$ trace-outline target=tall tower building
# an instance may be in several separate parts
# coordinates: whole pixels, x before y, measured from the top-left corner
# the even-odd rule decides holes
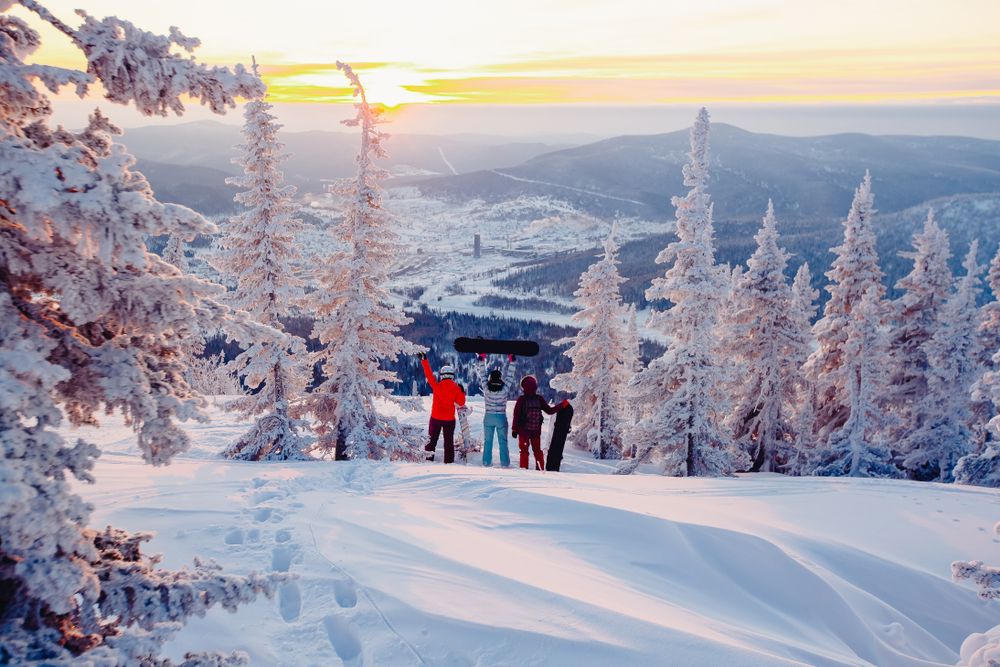
[[[481,256],[481,239],[479,233],[475,233],[474,238],[474,258],[479,259]]]

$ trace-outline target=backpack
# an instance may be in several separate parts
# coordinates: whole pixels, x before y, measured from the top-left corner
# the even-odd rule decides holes
[[[543,421],[543,417],[541,407],[541,398],[536,394],[531,396],[525,396],[518,425],[518,430],[530,432],[541,431]]]

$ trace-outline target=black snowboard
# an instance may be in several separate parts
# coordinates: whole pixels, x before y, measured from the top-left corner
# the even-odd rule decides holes
[[[549,447],[548,456],[546,463],[546,471],[559,471],[566,439],[569,432],[574,411],[571,405],[567,405],[556,413],[552,439]]]
[[[510,355],[526,357],[533,357],[539,353],[539,344],[533,341],[515,340],[492,340],[477,338],[460,337],[454,340],[454,347],[456,351],[464,353]]]

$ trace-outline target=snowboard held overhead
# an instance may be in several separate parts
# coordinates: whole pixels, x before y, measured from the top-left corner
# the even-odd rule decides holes
[[[458,352],[464,353],[485,354],[510,355],[525,357],[534,357],[540,352],[538,342],[518,340],[494,340],[479,338],[458,337],[454,342],[454,349]]]

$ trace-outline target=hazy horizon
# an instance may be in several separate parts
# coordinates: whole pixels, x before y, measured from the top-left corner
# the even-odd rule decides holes
[[[406,105],[387,111],[393,123],[386,128],[392,133],[441,135],[474,134],[528,138],[567,135],[589,135],[596,139],[629,134],[659,134],[689,128],[701,104],[637,105],[516,104],[508,105],[441,104],[437,105]],[[801,137],[848,133],[879,135],[960,136],[1000,141],[1000,102],[990,99],[974,103],[928,102],[921,104],[886,103],[786,104],[706,104],[713,122],[727,123],[752,132]],[[53,122],[72,128],[82,128],[95,106],[100,106],[109,118],[124,129],[207,120],[234,125],[243,124],[241,104],[224,116],[215,115],[194,103],[182,117],[142,117],[131,107],[125,108],[92,100],[55,100]],[[354,116],[350,104],[275,103],[273,111],[286,132],[325,131],[352,131],[340,124],[340,120]]]

